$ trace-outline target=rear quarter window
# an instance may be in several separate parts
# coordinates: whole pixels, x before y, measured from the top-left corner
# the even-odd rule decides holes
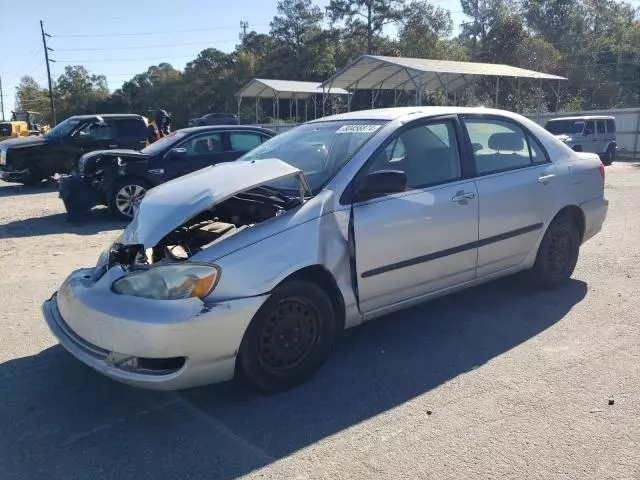
[[[115,122],[117,131],[120,138],[125,138],[146,139],[147,135],[147,127],[142,119],[120,119]]]
[[[616,132],[615,121],[613,120],[606,120],[606,123],[607,133],[611,134]]]

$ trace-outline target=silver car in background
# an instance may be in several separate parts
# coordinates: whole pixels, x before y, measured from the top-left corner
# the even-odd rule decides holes
[[[82,362],[116,380],[147,388],[176,389],[228,380],[237,375],[263,390],[283,390],[310,378],[327,358],[338,332],[372,319],[457,290],[525,270],[535,285],[551,289],[569,280],[577,261],[580,245],[600,231],[609,205],[604,196],[604,168],[597,155],[575,152],[537,124],[521,116],[500,110],[447,107],[409,107],[355,112],[315,120],[273,138],[234,162],[209,167],[149,190],[129,227],[100,257],[96,266],[73,272],[43,307],[45,320],[62,345]]]

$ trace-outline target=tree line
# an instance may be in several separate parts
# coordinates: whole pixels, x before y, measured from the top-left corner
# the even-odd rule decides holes
[[[323,10],[308,0],[280,0],[268,34],[252,31],[242,34],[234,51],[226,53],[214,48],[204,49],[180,71],[167,62],[152,66],[127,81],[117,91],[109,92],[105,75],[91,73],[83,65],[69,65],[54,82],[54,96],[59,120],[72,115],[95,113],[135,112],[145,115],[158,108],[172,112],[176,126],[184,126],[188,119],[210,112],[236,112],[237,104],[234,94],[253,77],[322,82],[362,53],[447,60],[501,63],[568,77],[569,81],[558,98],[550,85],[539,86],[534,81],[523,84],[521,94],[525,111],[537,108],[538,98],[542,99],[542,110],[562,109],[571,110],[640,106],[640,10],[628,3],[608,0],[461,0],[461,8],[466,17],[455,37],[451,12],[425,0],[334,0]],[[29,76],[24,76],[16,90],[16,109],[38,110],[49,117],[48,91]],[[500,108],[516,109],[516,89],[512,82],[501,85]],[[492,79],[479,79],[474,100],[492,105]],[[371,102],[367,92],[360,92],[352,99],[352,109],[368,108]],[[247,102],[240,115],[249,122],[254,119],[254,106]],[[260,121],[272,121],[271,101],[260,110]],[[424,96],[424,104],[439,104],[445,100],[435,93]],[[281,107],[281,115],[286,119],[290,109]],[[395,27],[393,36],[386,34],[388,25]],[[472,101],[468,95],[457,99],[462,103]],[[378,102],[382,105],[389,99],[383,93]]]

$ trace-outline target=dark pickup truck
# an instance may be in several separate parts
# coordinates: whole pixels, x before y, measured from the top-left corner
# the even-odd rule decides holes
[[[68,173],[74,169],[80,157],[88,152],[107,149],[127,149],[140,150],[146,146],[147,134],[147,118],[134,114],[77,115],[68,118],[42,136],[32,136],[7,140],[0,142],[0,179],[9,182],[16,182],[32,185],[36,185],[58,173]]]

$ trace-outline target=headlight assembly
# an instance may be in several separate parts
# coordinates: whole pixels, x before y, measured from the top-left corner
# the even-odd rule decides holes
[[[143,270],[130,273],[114,282],[111,288],[115,293],[158,300],[176,300],[196,297],[204,298],[214,289],[220,276],[220,270],[218,266],[198,264],[175,264],[170,265],[162,265]]]

